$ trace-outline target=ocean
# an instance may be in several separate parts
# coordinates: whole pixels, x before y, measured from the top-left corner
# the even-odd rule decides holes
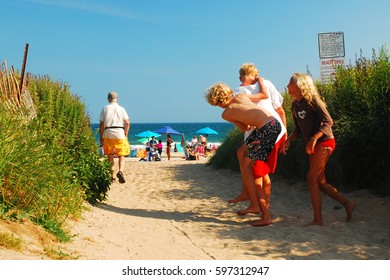
[[[216,131],[219,135],[213,135],[209,134],[208,139],[208,143],[222,143],[224,139],[230,132],[235,126],[228,122],[211,122],[209,123],[131,123],[130,128],[128,139],[132,147],[142,145],[138,140],[142,138],[135,136],[144,131],[153,131],[158,129],[164,126],[169,126],[173,129],[181,133],[184,133],[185,139],[186,141],[190,141],[195,134],[198,138],[200,134],[196,133],[196,131],[202,128],[208,127]],[[97,132],[95,137],[97,142],[99,143],[99,123],[92,123],[91,126],[94,132],[98,131]],[[181,135],[170,134],[172,139],[176,142],[181,143]],[[161,138],[165,146],[166,137],[164,133],[160,137],[156,137],[157,140]]]

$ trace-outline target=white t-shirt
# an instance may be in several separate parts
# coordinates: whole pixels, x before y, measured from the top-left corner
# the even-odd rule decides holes
[[[260,107],[271,113],[280,123],[282,128],[281,132],[277,139],[278,142],[287,131],[279,115],[275,110],[281,106],[283,102],[283,98],[272,82],[268,80],[264,80],[263,82],[267,88],[269,96],[267,99],[263,99],[256,103]],[[259,84],[256,82],[255,84],[246,86],[238,86],[234,92],[234,96],[244,93],[247,94],[254,94],[260,92]],[[244,139],[246,139],[254,129],[254,128],[247,130],[244,134]]]
[[[192,138],[191,141],[191,145],[193,146],[197,145],[198,141],[198,139],[196,138]]]
[[[104,123],[104,127],[110,129],[105,129],[103,134],[103,138],[112,139],[122,139],[126,138],[124,133],[124,129],[120,128],[108,128],[111,127],[125,127],[124,121],[129,119],[128,115],[125,109],[115,102],[111,102],[102,109],[100,116],[100,121]]]

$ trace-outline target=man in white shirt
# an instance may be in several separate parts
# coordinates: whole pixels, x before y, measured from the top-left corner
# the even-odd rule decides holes
[[[102,109],[100,116],[100,142],[103,147],[104,154],[107,155],[109,161],[111,162],[113,174],[115,169],[114,160],[114,154],[119,158],[119,170],[116,175],[120,183],[125,183],[124,175],[123,174],[125,167],[125,157],[130,154],[130,146],[128,140],[128,134],[130,127],[130,121],[126,110],[117,103],[118,99],[117,93],[112,91],[108,93],[108,98],[109,104]],[[114,182],[115,177],[111,178]]]

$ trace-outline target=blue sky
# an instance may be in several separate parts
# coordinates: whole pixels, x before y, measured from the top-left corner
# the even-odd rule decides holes
[[[329,0],[325,1],[307,0],[259,0],[255,1],[237,0],[130,0],[126,1],[112,0],[0,0],[1,16],[0,35],[0,61],[6,60],[8,65],[21,70],[25,44],[30,43],[26,71],[38,75],[48,75],[54,80],[60,80],[70,85],[73,93],[81,97],[93,122],[98,122],[100,110],[107,102],[107,93],[112,90],[117,91],[120,104],[126,108],[132,122],[209,122],[222,121],[220,108],[210,106],[204,99],[204,91],[215,82],[222,81],[233,87],[239,85],[238,68],[245,62],[254,62],[264,77],[272,81],[279,90],[283,91],[292,73],[299,71],[306,72],[307,66],[315,79],[320,79],[318,44],[318,33],[344,31],[346,59],[353,62],[361,49],[366,57],[371,57],[373,47],[377,50],[384,45],[388,46],[390,34],[390,0]]]

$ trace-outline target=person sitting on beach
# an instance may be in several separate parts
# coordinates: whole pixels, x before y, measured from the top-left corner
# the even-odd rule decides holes
[[[188,160],[198,160],[200,159],[199,154],[195,151],[193,147],[190,147],[188,144],[186,147],[188,155],[189,156],[185,159]]]
[[[332,131],[333,121],[326,107],[326,104],[319,95],[312,79],[308,74],[302,73],[293,74],[287,87],[288,93],[294,100],[292,104],[292,114],[294,122],[294,130],[287,139],[282,148],[284,155],[291,144],[299,135],[303,136],[306,142],[306,152],[309,157],[310,168],[307,177],[307,184],[309,189],[314,216],[313,221],[307,225],[323,225],[322,210],[322,192],[330,197],[344,206],[347,216],[347,221],[352,220],[352,213],[357,204],[353,201],[350,201],[345,197],[335,188],[326,182],[325,170],[328,160],[335,148],[336,144],[334,136]]]
[[[155,147],[154,149],[154,145],[151,145],[150,142],[147,142],[146,145],[146,151],[148,155],[148,160],[149,162],[153,160],[159,160],[156,158],[160,158],[159,157],[157,153]]]
[[[242,170],[250,201],[249,207],[241,212],[248,213],[262,213],[262,217],[260,221],[256,221],[251,225],[258,226],[264,226],[272,223],[265,194],[261,189],[258,193],[256,190],[255,181],[253,170],[253,166],[256,160],[266,161],[273,149],[276,141],[281,131],[281,123],[269,112],[255,105],[246,94],[240,94],[233,98],[233,90],[224,83],[217,83],[207,90],[205,97],[209,104],[223,108],[222,118],[234,124],[243,132],[254,126],[256,129],[246,138],[245,143],[248,147],[248,151],[242,165]]]
[[[196,148],[196,152],[200,155],[204,155],[205,154],[205,150],[203,145],[198,145]]]

